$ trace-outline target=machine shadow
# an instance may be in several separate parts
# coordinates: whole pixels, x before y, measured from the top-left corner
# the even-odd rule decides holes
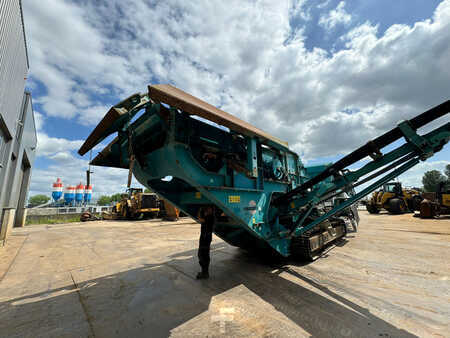
[[[213,247],[212,260],[212,279],[198,282],[194,278],[197,269],[196,249],[175,254],[167,261],[160,264],[151,264],[98,278],[88,279],[89,271],[73,271],[74,286],[58,288],[44,292],[17,298],[0,303],[0,336],[6,332],[10,336],[23,336],[33,332],[33,336],[74,336],[81,335],[76,330],[83,327],[91,337],[166,337],[174,333],[180,336],[220,336],[219,323],[212,321],[213,316],[219,315],[217,307],[212,305],[218,297],[222,297],[220,303],[232,307],[240,314],[234,322],[227,323],[231,330],[239,328],[237,332],[252,332],[251,321],[245,316],[252,316],[260,320],[258,327],[280,336],[288,335],[277,331],[279,327],[267,327],[264,319],[272,315],[266,313],[267,307],[275,309],[295,323],[313,337],[387,336],[400,337],[417,337],[372,314],[369,310],[354,303],[292,270],[290,261],[276,257],[271,258],[252,254],[220,244]],[[250,301],[241,301],[243,289]],[[13,325],[14,331],[7,331]],[[260,306],[265,303],[263,311]]]

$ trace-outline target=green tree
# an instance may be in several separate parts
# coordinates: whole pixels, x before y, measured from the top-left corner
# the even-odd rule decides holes
[[[111,197],[106,195],[101,195],[103,196],[100,196],[97,202],[97,204],[103,206],[110,205],[111,203]]]
[[[111,197],[110,198],[112,202],[119,202],[121,199],[121,195],[123,194],[119,193],[118,193],[111,195]]]
[[[153,191],[147,188],[145,188],[144,193],[152,193]]]
[[[450,164],[447,164],[444,170],[445,175],[447,176],[447,180],[445,189],[446,191],[450,191]]]
[[[47,196],[42,194],[37,194],[39,195],[35,195],[29,198],[29,204],[33,205],[31,206],[37,206],[46,203],[50,200],[50,197]]]
[[[447,164],[445,168],[445,172],[444,170],[446,177],[447,175],[447,181],[450,181],[450,164]]]
[[[437,185],[441,182],[446,181],[446,178],[440,171],[436,170],[426,171],[422,179],[422,182],[424,186],[424,190],[427,192],[432,192],[436,191],[437,187]]]

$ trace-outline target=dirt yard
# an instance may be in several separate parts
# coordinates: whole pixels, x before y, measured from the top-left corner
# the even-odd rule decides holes
[[[411,214],[396,216],[384,214],[370,215],[362,210],[359,231],[328,250],[314,262],[305,264],[259,257],[228,245],[215,237],[213,244],[211,279],[204,281],[194,280],[198,267],[196,253],[200,226],[188,219],[173,223],[156,220],[131,222],[123,221],[104,221],[55,225],[36,225],[14,230],[6,246],[0,249],[0,337],[194,337],[217,336],[250,337],[450,337],[450,303],[450,219],[424,220],[413,218]]]

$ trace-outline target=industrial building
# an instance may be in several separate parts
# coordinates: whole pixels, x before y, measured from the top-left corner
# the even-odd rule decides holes
[[[23,226],[26,218],[26,212],[25,205],[27,197],[32,167],[36,152],[37,138],[31,97],[30,93],[24,92],[29,65],[21,2],[20,0],[1,0],[0,5],[0,245],[4,244],[9,231],[14,226]]]

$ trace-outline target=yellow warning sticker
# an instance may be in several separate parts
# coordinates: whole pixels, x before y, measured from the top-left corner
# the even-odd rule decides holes
[[[201,199],[202,195],[201,196],[201,192],[196,192],[195,195],[196,200],[197,199]]]
[[[228,198],[228,202],[231,203],[240,203],[240,196],[238,195],[229,195]]]

